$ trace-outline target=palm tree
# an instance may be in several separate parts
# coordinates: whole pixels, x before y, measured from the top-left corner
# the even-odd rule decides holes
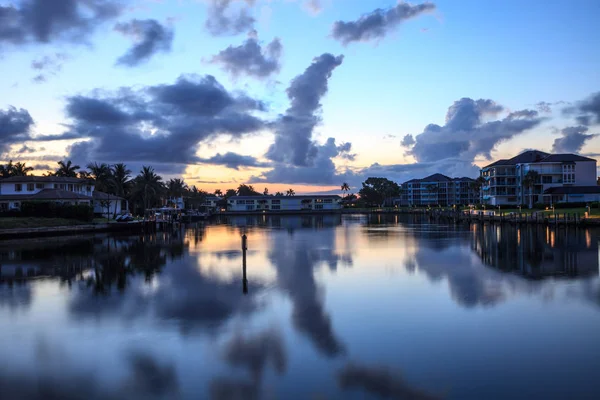
[[[291,188],[287,190],[286,195],[289,196],[294,196],[295,194],[295,193],[294,189]]]
[[[186,183],[181,179],[178,178],[174,179],[170,179],[167,183],[167,195],[171,198],[177,199],[182,198],[189,189]]]
[[[263,192],[263,196],[264,194],[265,196],[269,195],[269,191],[267,187],[265,187]]]
[[[275,194],[275,196],[284,196],[284,193],[279,191],[278,190]]]
[[[135,194],[141,197],[143,201],[143,207],[144,211],[152,205],[156,203],[164,188],[163,186],[162,177],[156,174],[153,168],[149,166],[143,166],[139,174],[135,179],[135,185],[134,190]]]
[[[110,169],[110,179],[116,195],[122,198],[125,198],[131,186],[131,170],[128,169],[124,163],[118,163],[113,165]],[[115,213],[116,215],[117,202],[115,202]]]
[[[485,183],[485,179],[483,176],[479,176],[477,179],[470,183],[470,189],[476,194],[478,199],[481,199],[481,189],[482,187]]]
[[[59,168],[55,171],[54,176],[61,177],[77,177],[77,172],[80,168],[80,166],[78,165],[73,165],[70,159],[67,162],[61,161],[58,162]]]
[[[0,165],[0,178],[7,178],[11,176],[13,167],[12,160],[11,160],[5,165]]]
[[[214,195],[220,197],[224,194],[223,193],[221,189],[217,189],[214,191]]]
[[[350,188],[347,182],[343,182],[343,184],[341,186],[341,191],[345,193],[347,193],[350,189]]]
[[[113,187],[112,182],[111,170],[108,164],[104,163],[99,164],[97,163],[91,163],[86,166],[90,170],[89,177],[95,181],[95,188],[100,192],[110,192],[111,187]]]
[[[535,185],[538,182],[539,178],[539,174],[537,171],[533,170],[529,170],[525,176],[522,181],[522,186],[527,189],[529,200],[529,208],[533,208],[533,189]]]
[[[30,172],[34,170],[34,168],[29,166],[26,166],[26,164],[21,162],[16,162],[12,167],[11,175],[14,176],[27,176]]]

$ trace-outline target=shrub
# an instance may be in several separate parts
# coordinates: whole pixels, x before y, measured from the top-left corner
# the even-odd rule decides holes
[[[94,216],[92,207],[88,205],[73,205],[51,202],[44,202],[30,201],[21,203],[21,209],[18,216],[23,217],[50,217],[70,219],[74,219],[84,221],[92,221]]]

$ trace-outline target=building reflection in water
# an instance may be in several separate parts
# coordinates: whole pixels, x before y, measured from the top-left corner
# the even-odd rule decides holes
[[[473,225],[471,229],[472,236],[471,247],[480,257],[484,264],[507,272],[517,272],[528,278],[539,279],[550,276],[581,276],[598,275],[599,269],[598,240],[592,240],[592,233],[589,228],[580,229],[570,228],[558,228],[539,226],[526,226],[522,227],[509,225],[495,226],[481,226]]]

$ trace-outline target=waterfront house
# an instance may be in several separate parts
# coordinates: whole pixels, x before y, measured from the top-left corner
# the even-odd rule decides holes
[[[127,200],[121,197],[110,194],[97,191],[93,191],[92,196],[93,200],[94,212],[95,215],[100,215],[105,218],[110,218],[121,214],[127,212],[129,208]]]
[[[19,210],[23,201],[47,201],[73,205],[80,204],[92,205],[93,201],[94,183],[88,180],[66,177],[40,176],[15,176],[0,180],[0,211],[15,210]]]
[[[218,196],[206,196],[204,200],[203,206],[204,206],[206,210],[212,213],[216,212],[217,211],[219,207],[219,201],[220,203],[223,199],[224,198]]]
[[[597,189],[597,163],[594,159],[574,154],[549,154],[541,151],[531,150],[520,154],[510,159],[497,161],[481,169],[481,176],[486,180],[481,189],[483,203],[493,205],[513,205],[543,203],[550,204],[557,202],[576,202],[597,201],[600,194]],[[529,171],[536,171],[535,182],[529,182],[527,178]]]
[[[395,204],[401,206],[432,206],[439,205],[443,206],[454,205],[465,205],[475,203],[478,198],[478,195],[473,187],[474,180],[468,177],[452,178],[442,174],[437,173],[420,179],[413,179],[402,184],[401,197],[395,200]]]
[[[341,209],[341,197],[337,195],[309,195],[287,196],[268,196],[235,196],[228,198],[228,211],[246,212],[251,211],[272,211],[276,212],[287,211],[318,211],[337,210]]]

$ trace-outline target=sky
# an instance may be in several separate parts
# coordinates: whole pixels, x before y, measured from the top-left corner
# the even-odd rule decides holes
[[[148,164],[165,177],[183,177],[187,183],[208,191],[229,189],[245,183],[275,191],[293,187],[297,193],[336,191],[347,181],[355,192],[368,176],[383,176],[399,183],[433,173],[477,177],[479,167],[501,158],[509,158],[526,149],[600,156],[600,53],[595,49],[600,40],[597,22],[600,12],[598,0],[499,1],[449,0],[410,3],[385,0],[0,0],[0,161],[22,161],[35,167],[35,175],[54,169],[57,161],[69,159],[83,167],[91,162],[126,163],[135,173]]]

